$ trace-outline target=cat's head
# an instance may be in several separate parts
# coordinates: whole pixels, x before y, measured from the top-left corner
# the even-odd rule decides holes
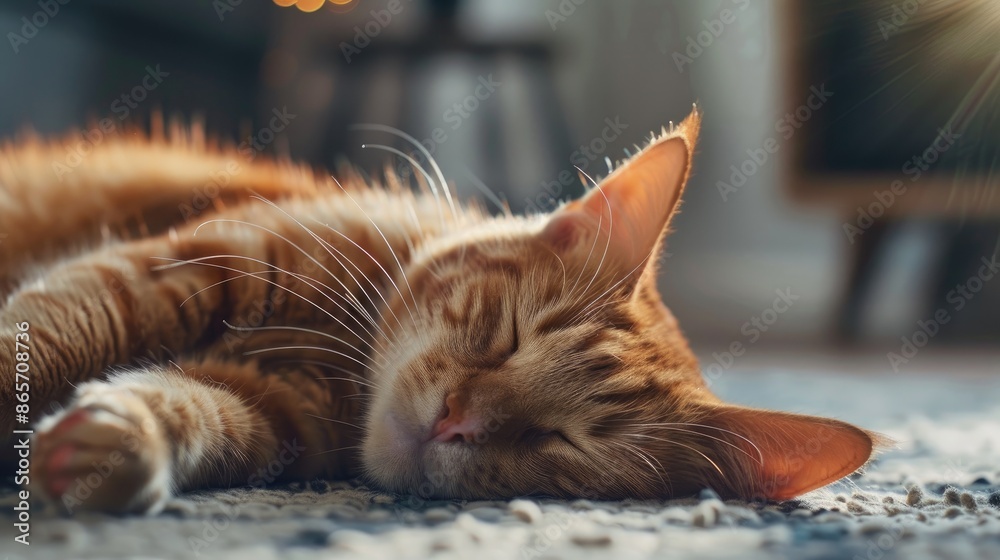
[[[700,122],[697,110],[680,125],[657,138],[585,196],[543,216],[522,219],[502,218],[426,246],[407,270],[403,297],[391,302],[396,319],[383,325],[390,338],[378,342],[379,353],[373,361],[373,400],[368,413],[362,456],[367,475],[380,486],[425,497],[490,498],[535,494],[565,497],[617,498],[680,497],[710,486],[727,497],[788,499],[853,473],[871,457],[874,436],[844,422],[726,405],[708,391],[697,363],[656,289],[656,263],[661,242],[689,174]]]

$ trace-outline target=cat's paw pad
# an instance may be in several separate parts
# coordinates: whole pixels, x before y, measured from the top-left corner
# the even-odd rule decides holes
[[[158,424],[146,404],[138,397],[125,390],[112,390],[103,387],[90,391],[84,390],[74,404],[64,412],[41,421],[36,432],[33,461],[37,469],[31,484],[47,497],[62,504],[68,512],[84,509],[112,512],[156,512],[170,496],[169,473],[169,448]]]

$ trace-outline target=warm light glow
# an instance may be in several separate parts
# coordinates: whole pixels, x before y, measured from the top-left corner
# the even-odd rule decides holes
[[[353,4],[358,0],[272,0],[277,6],[286,7],[294,6],[301,11],[309,13],[317,11],[321,8],[328,2],[334,6],[343,7]]]
[[[301,11],[309,13],[310,12],[314,12],[320,9],[325,4],[325,0],[298,0],[295,6]]]

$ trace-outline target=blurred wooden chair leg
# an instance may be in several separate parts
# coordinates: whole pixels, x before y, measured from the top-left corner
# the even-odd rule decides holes
[[[878,262],[881,256],[883,243],[891,228],[891,219],[877,219],[852,246],[848,275],[842,298],[842,306],[836,318],[836,339],[843,344],[854,344],[859,340],[864,324],[864,310],[878,272]]]

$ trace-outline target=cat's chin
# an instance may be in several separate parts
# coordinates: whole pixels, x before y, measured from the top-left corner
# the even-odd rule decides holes
[[[382,487],[394,491],[405,492],[420,480],[422,472],[423,439],[411,426],[400,419],[391,411],[372,423],[362,446],[362,458],[366,474]]]
[[[456,484],[461,474],[461,467],[466,464],[472,451],[464,446],[430,440],[390,412],[372,425],[369,433],[362,446],[362,457],[366,474],[377,485],[387,490],[416,495],[422,498],[442,498],[459,497],[462,493]]]

